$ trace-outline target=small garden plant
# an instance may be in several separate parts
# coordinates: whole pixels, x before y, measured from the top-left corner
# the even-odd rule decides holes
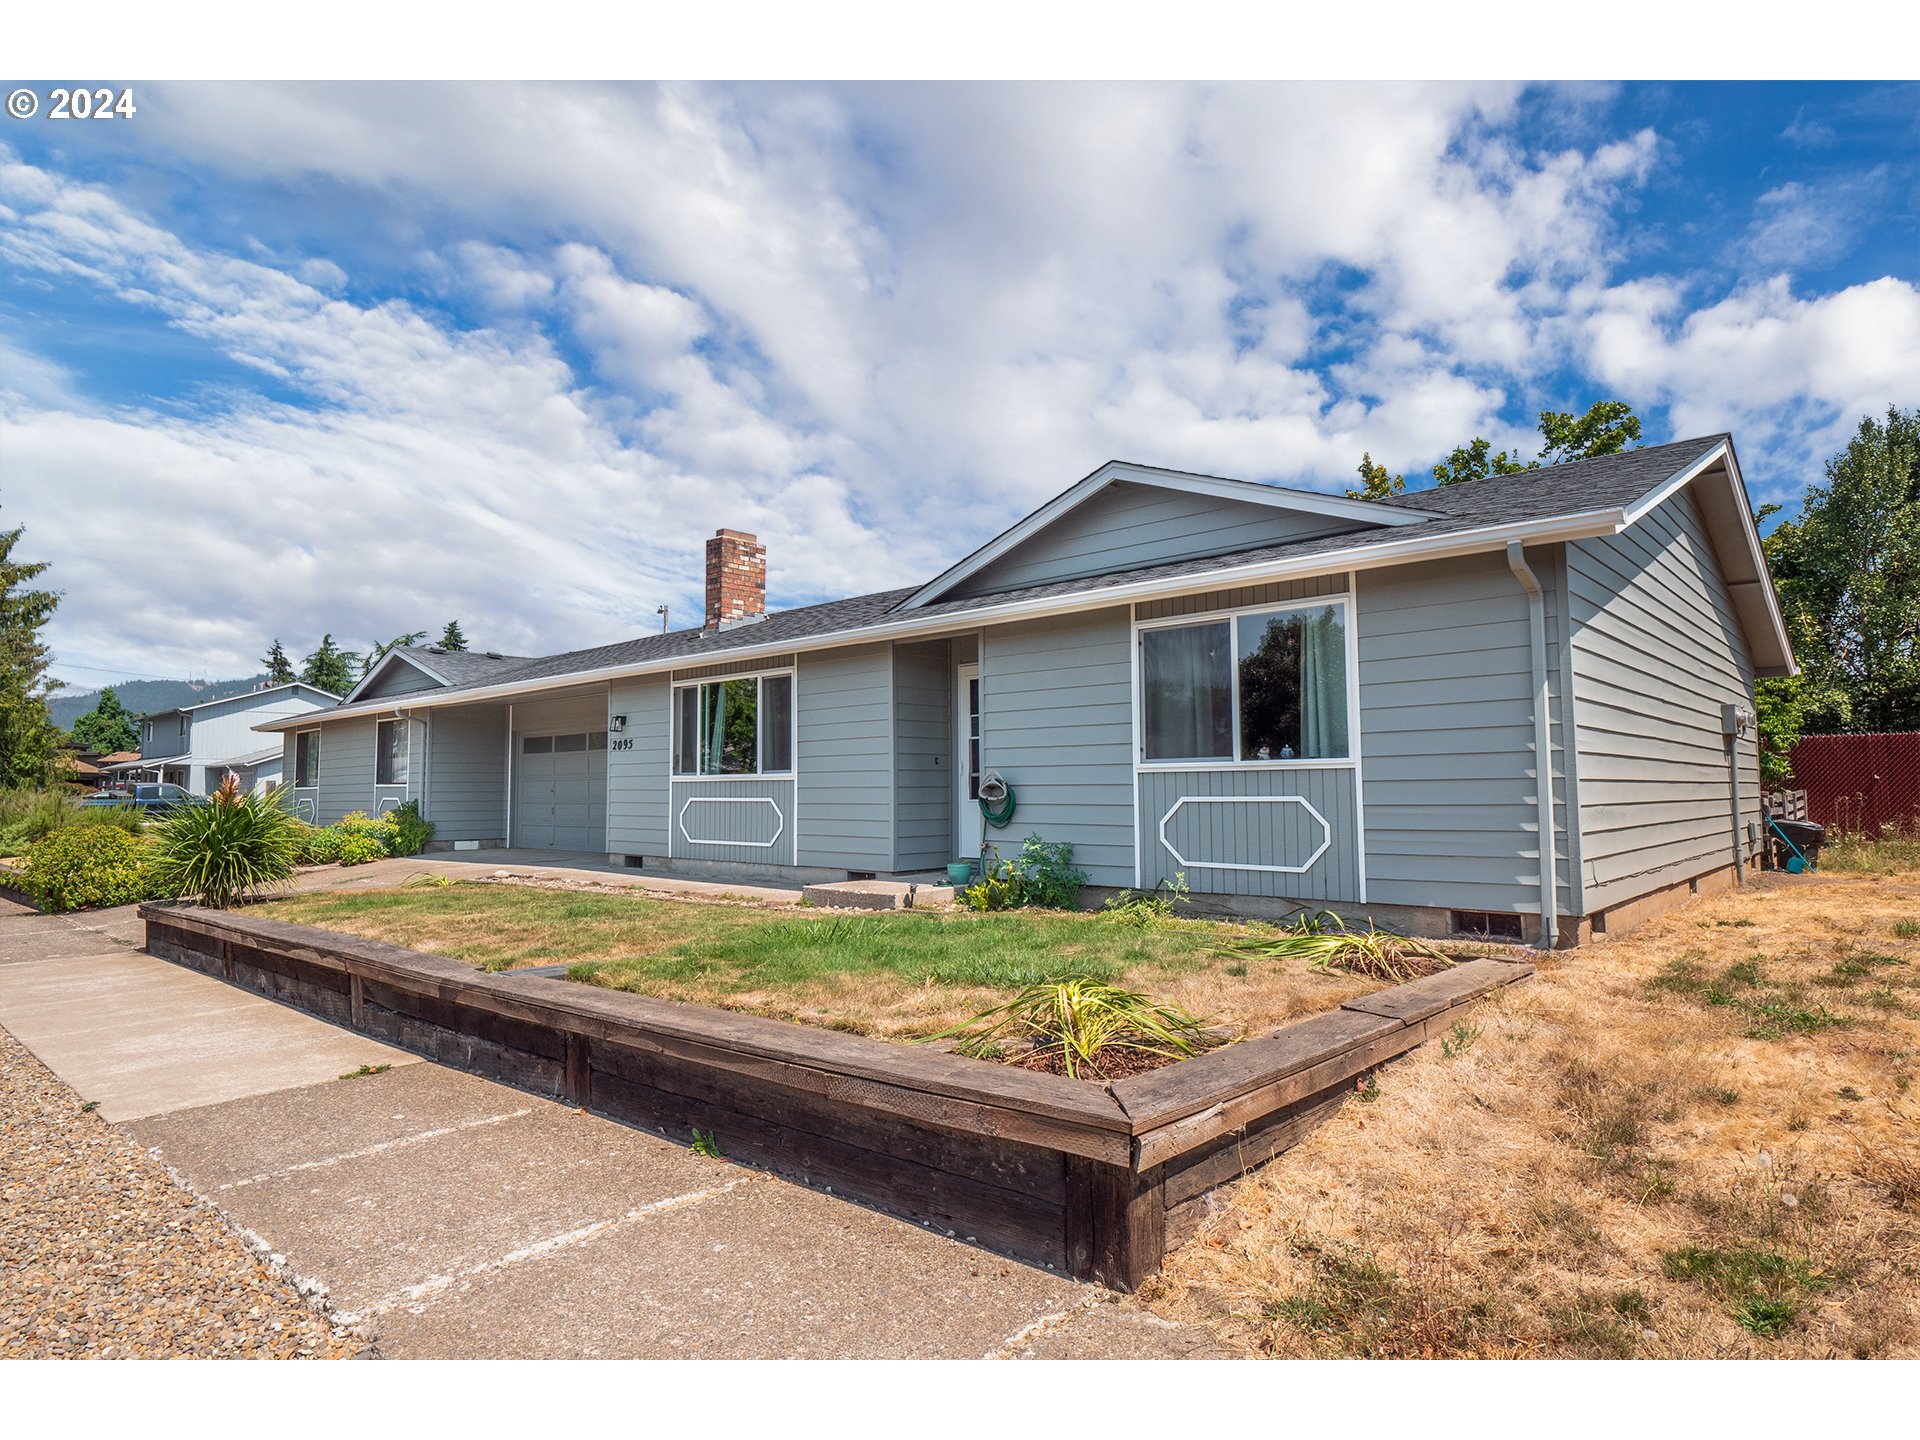
[[[230,775],[204,806],[195,805],[173,812],[157,829],[152,863],[157,884],[167,893],[215,908],[228,908],[254,896],[284,887],[301,853],[304,825],[286,808],[284,792],[278,787],[243,793]]]
[[[1172,881],[1160,880],[1152,891],[1123,890],[1107,899],[1102,906],[1101,915],[1113,923],[1142,928],[1150,927],[1175,917],[1178,907],[1190,904],[1190,893],[1184,872],[1179,872]]]
[[[1203,1021],[1176,1007],[1098,980],[1077,976],[1030,985],[1005,1004],[986,1010],[967,1022],[932,1039],[956,1038],[960,1054],[990,1059],[1008,1039],[1035,1041],[1034,1058],[1055,1062],[1067,1077],[1107,1078],[1118,1061],[1147,1057],[1174,1060],[1197,1055],[1214,1043]]]
[[[995,911],[1033,906],[1056,909],[1073,909],[1088,876],[1072,865],[1073,847],[1070,842],[1048,842],[1036,834],[1027,838],[1017,859],[1009,861],[994,860],[980,880],[960,893],[960,901],[975,911]]]
[[[434,826],[420,816],[417,801],[409,801],[375,818],[362,811],[349,812],[338,821],[325,827],[305,827],[299,863],[313,865],[336,863],[345,866],[365,864],[384,858],[417,855],[434,834]]]
[[[1354,927],[1332,911],[1302,913],[1276,936],[1245,941],[1234,948],[1236,952],[1268,959],[1306,959],[1313,970],[1336,970],[1399,984],[1448,968],[1453,962],[1431,943],[1379,927],[1370,918],[1363,928]]]

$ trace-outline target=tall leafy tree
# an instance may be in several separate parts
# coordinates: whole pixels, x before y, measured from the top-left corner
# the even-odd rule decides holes
[[[1763,740],[1770,723],[1783,734],[1920,730],[1920,409],[1889,408],[1884,421],[1865,416],[1845,448],[1826,462],[1823,478],[1808,485],[1799,516],[1778,526],[1765,543],[1802,673],[1790,680],[1763,682],[1761,716]]]
[[[448,621],[439,640],[440,648],[450,651],[467,651],[468,643],[458,619]]]
[[[338,695],[345,695],[355,684],[355,672],[360,658],[357,654],[343,650],[335,646],[330,632],[325,634],[316,651],[306,657],[299,679],[306,683]]]
[[[1391,473],[1384,465],[1373,461],[1369,452],[1364,454],[1357,471],[1362,481],[1361,487],[1347,489],[1348,498],[1376,501],[1383,500],[1405,493],[1405,476]]]
[[[96,753],[105,754],[135,749],[138,745],[137,716],[121,702],[114,687],[102,688],[94,708],[76,719],[70,732],[71,739],[82,748]]]
[[[1515,474],[1542,467],[1619,453],[1641,438],[1641,423],[1625,401],[1607,400],[1595,403],[1582,414],[1548,411],[1539,413],[1538,428],[1544,443],[1538,458],[1524,460],[1517,451],[1493,451],[1490,441],[1478,437],[1456,448],[1432,471],[1437,485],[1446,486],[1495,476]]]
[[[48,675],[51,654],[40,633],[59,604],[58,592],[30,588],[30,583],[47,570],[49,563],[16,561],[13,553],[24,532],[24,526],[0,533],[0,785],[29,786],[44,784],[56,776],[62,765],[58,748],[62,735],[49,716],[46,701],[53,686]]]
[[[360,672],[363,679],[368,674],[393,650],[414,645],[424,639],[429,632],[423,630],[416,630],[396,637],[382,644],[375,644],[360,660]]]
[[[266,669],[268,684],[275,685],[291,683],[298,678],[295,670],[278,637],[275,637],[268,654],[261,662]]]

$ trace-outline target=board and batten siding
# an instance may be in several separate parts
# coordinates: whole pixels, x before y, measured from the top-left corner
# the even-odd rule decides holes
[[[430,724],[427,746],[425,817],[435,825],[434,841],[490,841],[501,844],[505,840],[506,750],[506,709],[502,704],[429,710]]]
[[[1528,602],[1502,554],[1495,553],[1359,572],[1356,600],[1359,659],[1368,902],[1535,915],[1540,911],[1538,800]],[[1549,682],[1552,699],[1549,766],[1554,795],[1559,912],[1576,914],[1579,902],[1567,886],[1573,870],[1568,849],[1561,657],[1566,584],[1558,547],[1539,547],[1526,553],[1546,595]]]
[[[1135,869],[1130,612],[1123,607],[991,628],[981,635],[983,768],[999,771],[1015,791],[1017,810],[1007,830],[988,831],[988,839],[1009,859],[1029,834],[1074,845],[1074,862],[1096,886],[1132,886]]]
[[[799,655],[796,675],[798,803],[800,831],[797,864],[878,873],[894,869],[893,817],[894,811],[892,646],[882,643]]]
[[[664,856],[668,853],[669,779],[671,760],[671,687],[667,676],[658,676],[614,683],[608,695],[608,713],[626,715],[626,730],[620,735],[609,734],[607,830],[607,849],[614,855]],[[633,741],[629,749],[614,749],[624,738]]]
[[[1144,770],[1139,774],[1141,886],[1146,889],[1184,874],[1189,889],[1196,894],[1243,895],[1354,904],[1360,900],[1358,831],[1354,771],[1350,768],[1243,768],[1205,770]],[[1305,867],[1297,871],[1251,868],[1264,866]]]
[[[953,859],[956,782],[954,726],[957,705],[950,645],[945,641],[895,646],[893,666],[894,684],[895,870],[938,869]]]
[[[973,596],[1304,539],[1365,528],[1354,520],[1119,481],[988,564],[950,592],[953,597]]]
[[[1754,706],[1753,665],[1696,501],[1683,490],[1620,535],[1570,543],[1568,557],[1578,788],[1587,908],[1599,910],[1733,862],[1732,768],[1722,730],[1722,704]],[[1756,737],[1749,733],[1739,748],[1742,827],[1762,820]]]
[[[1344,573],[1170,597],[1137,604],[1136,615],[1140,621],[1150,621],[1272,604],[1278,606],[1308,601],[1315,598],[1344,595],[1348,589],[1348,577]]]

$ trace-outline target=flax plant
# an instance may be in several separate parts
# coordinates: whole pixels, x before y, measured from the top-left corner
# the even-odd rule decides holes
[[[163,892],[178,898],[192,898],[208,908],[228,908],[248,898],[283,889],[298,860],[306,827],[287,807],[283,790],[278,786],[259,793],[242,793],[230,776],[205,805],[194,805],[174,812],[157,829],[152,858],[153,870]]]
[[[1110,1050],[1128,1050],[1175,1059],[1196,1055],[1213,1043],[1203,1021],[1174,1006],[1157,1003],[1146,996],[1080,975],[1031,985],[1003,1005],[988,1010],[932,1039],[958,1038],[960,1053],[978,1056],[993,1053],[999,1041],[1010,1036],[1034,1039],[1041,1054],[1058,1051],[1066,1075],[1077,1078],[1086,1070],[1097,1070],[1100,1057]]]

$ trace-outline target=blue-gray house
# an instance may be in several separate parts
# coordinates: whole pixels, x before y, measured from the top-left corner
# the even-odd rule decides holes
[[[443,845],[545,849],[697,874],[835,878],[920,873],[1032,834],[1069,842],[1095,888],[1148,887],[1177,875],[1225,908],[1276,915],[1299,903],[1362,912],[1426,933],[1478,928],[1567,943],[1650,912],[1670,896],[1729,882],[1757,853],[1761,806],[1752,713],[1755,677],[1792,674],[1793,659],[1730,437],[1720,435],[1372,502],[1127,464],[1109,463],[923,586],[764,614],[765,553],[750,536],[723,530],[708,545],[706,625],[547,658],[397,649],[339,707],[284,722],[286,776],[316,820],[418,800]],[[1011,785],[1017,810],[1005,830],[984,826],[978,788],[989,772]]]

